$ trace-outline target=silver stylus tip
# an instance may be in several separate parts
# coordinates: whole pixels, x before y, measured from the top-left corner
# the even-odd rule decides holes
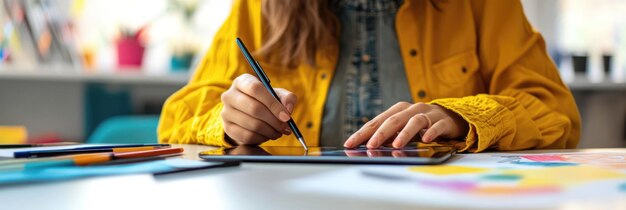
[[[308,151],[308,148],[305,143],[303,138],[298,138],[299,141],[303,147],[305,151]]]

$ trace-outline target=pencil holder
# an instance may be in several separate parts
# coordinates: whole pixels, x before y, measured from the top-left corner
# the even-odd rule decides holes
[[[119,39],[117,43],[118,59],[118,67],[128,67],[132,68],[137,69],[142,66],[144,52],[145,48],[138,38],[136,36],[132,37],[123,37]]]

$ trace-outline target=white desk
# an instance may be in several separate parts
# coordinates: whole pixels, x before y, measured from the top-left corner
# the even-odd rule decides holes
[[[175,174],[155,177],[151,175],[137,175],[91,178],[77,180],[38,184],[7,186],[0,186],[0,209],[14,210],[23,209],[61,209],[65,210],[80,209],[170,209],[174,210],[191,209],[418,209],[433,209],[432,207],[416,206],[412,204],[393,203],[375,200],[344,198],[314,194],[295,193],[285,190],[285,181],[304,176],[350,167],[350,165],[296,164],[272,164],[246,163],[238,167],[223,168]],[[613,209],[625,209],[626,201],[610,201],[600,204],[564,204],[562,209],[588,209],[592,208]],[[186,149],[184,158],[197,159],[197,153],[210,147],[191,145],[177,145]]]

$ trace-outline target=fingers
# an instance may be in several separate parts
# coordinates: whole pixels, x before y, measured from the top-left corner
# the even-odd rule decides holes
[[[370,149],[378,148],[386,141],[396,134],[400,130],[404,127],[411,116],[409,108],[401,112],[397,113],[385,120],[383,124],[379,127],[375,133],[370,139],[367,144],[367,147]]]
[[[428,127],[428,123],[427,116],[424,114],[419,114],[412,116],[404,127],[399,133],[397,137],[395,139],[392,144],[393,147],[397,149],[401,148],[408,144],[412,138],[418,134],[419,132]]]
[[[353,148],[367,141],[375,133],[385,120],[391,116],[411,106],[411,104],[406,102],[399,102],[387,110],[368,122],[360,129],[349,137],[344,144],[344,147],[349,148]]]
[[[257,145],[263,142],[267,141],[267,138],[261,135],[246,129],[236,124],[228,122],[224,122],[224,128],[229,137],[239,145]]]
[[[399,133],[404,128],[411,117],[418,113],[423,112],[430,109],[429,105],[421,103],[416,104],[412,105],[404,110],[395,114],[387,119],[378,129],[368,142],[367,147],[372,149],[380,147],[386,141],[395,139],[394,134]]]
[[[429,143],[446,132],[448,128],[452,126],[449,120],[441,120],[432,125],[424,134],[422,137],[422,141],[425,143]]]
[[[274,116],[284,122],[288,121],[291,118],[288,111],[283,104],[271,95],[261,82],[255,77],[249,74],[243,74],[235,79],[234,84],[237,89],[247,95],[255,99],[263,104]]]
[[[360,130],[356,132],[344,143],[344,147],[351,148],[355,147],[367,141],[367,149],[375,149],[386,143],[390,142],[394,148],[401,148],[408,144],[412,138],[419,134],[422,135],[422,141],[426,143],[432,142],[439,137],[452,138],[458,138],[468,131],[468,123],[461,117],[457,114],[451,111],[437,105],[431,105],[422,103],[418,103],[411,105],[405,102],[402,102],[395,105],[372,120],[364,125]]]
[[[285,130],[289,130],[287,124],[283,122],[278,119],[261,103],[248,95],[242,93],[237,91],[228,91],[222,95],[222,100],[224,104],[223,117],[230,118],[231,121],[237,124],[242,125],[244,119],[238,119],[230,116],[230,111],[237,110],[247,114],[248,115],[259,120],[263,121],[269,125],[275,130],[286,134]]]
[[[229,113],[222,116],[223,120],[237,125],[249,131],[251,131],[261,135],[267,139],[276,139],[282,136],[284,132],[283,130],[275,130],[272,126],[261,120],[255,118],[245,113],[235,109],[231,110],[227,110],[222,113]],[[233,109],[228,107],[223,108],[226,109]],[[231,133],[228,133],[230,137]]]
[[[289,112],[285,106],[271,94],[267,91],[261,82],[255,77],[246,73],[236,78],[230,89],[220,96],[225,107],[222,111],[222,117],[225,127],[225,133],[237,143],[242,144],[257,144],[270,139],[276,139],[285,134],[289,135],[291,132],[286,122],[291,118]],[[297,99],[294,94],[283,89],[279,89],[280,97],[293,109]]]
[[[293,113],[293,111],[294,107],[297,102],[297,96],[293,93],[286,90],[282,88],[276,88],[274,89],[278,96],[279,96],[280,100],[285,107],[289,113]]]

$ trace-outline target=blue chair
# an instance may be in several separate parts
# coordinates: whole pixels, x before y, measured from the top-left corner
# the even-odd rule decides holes
[[[159,118],[158,116],[147,115],[149,116],[120,116],[112,117],[106,120],[99,125],[88,139],[87,143],[109,144],[116,143],[157,143],[157,130]]]

